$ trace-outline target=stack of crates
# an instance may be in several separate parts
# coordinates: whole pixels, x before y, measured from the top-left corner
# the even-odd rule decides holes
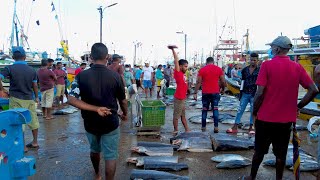
[[[143,126],[151,126],[155,127],[164,125],[165,123],[165,113],[166,105],[160,100],[142,100],[141,102],[140,100],[142,112],[142,118]]]
[[[0,111],[8,110],[9,108],[9,99],[4,98],[0,98]]]

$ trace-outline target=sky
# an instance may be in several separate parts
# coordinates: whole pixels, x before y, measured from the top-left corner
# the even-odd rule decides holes
[[[75,59],[79,59],[84,52],[89,50],[94,43],[99,41],[99,30],[100,25],[98,7],[104,7],[114,3],[118,4],[105,10],[103,14],[103,41],[109,49],[110,53],[116,53],[125,56],[127,63],[132,63],[134,55],[134,43],[142,42],[141,46],[137,48],[137,63],[148,61],[152,64],[164,63],[172,59],[171,53],[166,46],[171,43],[178,46],[179,56],[184,59],[184,35],[175,33],[182,31],[187,35],[187,60],[192,60],[196,53],[199,61],[202,54],[204,59],[210,55],[217,43],[217,36],[222,35],[222,39],[238,39],[241,45],[244,35],[249,28],[249,34],[250,50],[262,50],[270,48],[264,44],[271,41],[282,33],[291,39],[303,36],[304,30],[320,24],[318,17],[319,0],[306,0],[302,2],[298,0],[202,0],[195,1],[191,0],[34,0],[17,0],[17,14],[29,39],[29,43],[32,50],[47,51],[54,59],[57,50],[60,46],[60,39],[68,39],[70,53]],[[7,51],[12,28],[13,0],[0,0],[1,9],[0,24],[0,47]],[[58,16],[62,33],[59,33],[59,27],[55,16],[56,12]],[[52,13],[52,1],[56,7]],[[41,25],[35,24],[38,19]],[[232,30],[228,27],[232,25]]]

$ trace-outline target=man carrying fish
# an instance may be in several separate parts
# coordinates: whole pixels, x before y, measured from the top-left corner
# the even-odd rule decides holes
[[[206,131],[206,125],[207,113],[209,109],[210,103],[213,111],[214,125],[214,133],[218,133],[219,131],[218,127],[219,117],[218,106],[220,99],[220,93],[223,93],[226,85],[224,74],[221,68],[215,65],[214,64],[214,60],[212,57],[208,57],[206,61],[206,66],[200,69],[197,80],[197,84],[195,89],[194,96],[195,100],[197,100],[197,94],[200,87],[202,84],[202,102],[203,106],[202,113],[202,131]],[[220,81],[220,86],[219,84]]]
[[[253,108],[253,102],[257,87],[256,85],[256,81],[259,73],[259,68],[257,67],[258,61],[258,54],[256,53],[251,53],[250,56],[250,66],[245,67],[241,72],[242,74],[242,81],[241,86],[243,87],[241,90],[240,106],[239,106],[237,114],[235,121],[235,123],[232,128],[229,129],[225,132],[230,133],[237,133],[238,131],[238,126],[241,120],[243,114],[245,110],[248,103],[250,103],[251,110],[250,108],[251,115],[250,120],[249,134],[253,134],[255,133],[253,129],[253,114],[252,116]]]
[[[91,49],[91,57],[95,64],[89,69],[78,74],[72,85],[68,103],[82,110],[82,117],[84,120],[84,124],[91,151],[90,156],[96,175],[96,179],[101,179],[99,164],[100,166],[100,152],[102,152],[105,160],[105,175],[106,179],[110,180],[114,179],[116,168],[116,163],[118,156],[118,147],[120,136],[118,113],[117,114],[118,108],[117,100],[118,100],[122,111],[121,119],[126,122],[127,118],[127,101],[125,98],[125,91],[121,76],[117,73],[107,68],[105,65],[107,63],[108,51],[107,47],[101,43],[95,43]]]
[[[186,78],[185,73],[187,71],[188,67],[188,61],[183,59],[179,59],[177,54],[174,49],[177,48],[176,46],[172,45],[167,48],[171,49],[174,57],[174,62],[175,66],[174,73],[174,77],[176,81],[177,86],[176,91],[174,95],[174,106],[173,123],[174,129],[173,133],[175,136],[178,132],[178,119],[181,118],[181,120],[186,132],[190,131],[186,120],[185,109],[185,101],[188,87]]]
[[[260,165],[264,157],[268,152],[270,145],[272,142],[273,152],[276,157],[276,179],[282,179],[285,165],[288,146],[292,125],[296,122],[297,112],[311,101],[315,97],[319,90],[301,65],[291,60],[287,55],[292,46],[292,44],[289,38],[285,36],[279,36],[270,44],[274,58],[270,61],[264,62],[261,67],[256,84],[258,85],[254,101],[253,115],[255,116],[255,126],[256,130],[255,139],[255,150],[252,161],[251,175],[247,177],[242,177],[242,179],[255,179]],[[297,105],[298,90],[300,84],[309,91]]]

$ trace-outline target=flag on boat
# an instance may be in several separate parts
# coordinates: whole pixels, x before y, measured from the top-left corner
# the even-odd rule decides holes
[[[293,148],[293,172],[296,180],[299,180],[300,178],[300,158],[299,154],[300,138],[299,140],[298,134],[296,129],[296,125],[294,122],[293,127],[293,132],[292,130],[293,134],[292,140]]]

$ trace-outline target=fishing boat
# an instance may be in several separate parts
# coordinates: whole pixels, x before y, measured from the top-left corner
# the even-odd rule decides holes
[[[293,46],[292,51],[288,54],[292,60],[296,61],[297,62],[302,65],[309,75],[315,80],[314,77],[314,72],[315,68],[320,62],[320,25],[317,26],[313,27],[312,27],[304,31],[305,36],[293,39]],[[314,116],[320,116],[320,95],[318,94],[314,100],[314,102],[309,103],[307,106],[302,109],[299,118],[306,120],[307,120]],[[303,96],[306,92],[302,87],[300,87],[299,94],[299,96]]]

